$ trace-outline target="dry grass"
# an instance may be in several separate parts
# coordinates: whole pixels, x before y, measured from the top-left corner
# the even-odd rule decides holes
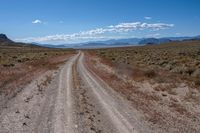
[[[199,124],[200,120],[199,109],[200,104],[199,103],[198,81],[198,71],[200,67],[198,63],[200,60],[200,42],[193,41],[195,42],[179,42],[155,46],[134,47],[128,48],[116,48],[106,49],[88,50],[86,55],[88,67],[94,71],[116,91],[120,93],[121,95],[132,103],[133,107],[137,109],[143,116],[145,121],[153,128],[158,128],[165,132],[198,132],[200,129]],[[105,69],[101,68],[100,63],[110,66],[116,73],[111,73]],[[127,82],[120,77],[119,76],[127,75],[128,79],[135,82]],[[97,58],[101,61],[97,63],[92,62]]]
[[[156,78],[158,79],[164,76],[164,80],[160,81],[162,82],[170,80],[171,77],[174,81],[175,77],[176,77],[188,80],[192,85],[200,85],[199,81],[200,75],[200,41],[186,41],[184,42],[173,42],[165,44],[154,46],[146,46],[123,48],[111,48],[107,49],[87,50],[91,53],[95,54],[100,57],[107,62],[109,62],[116,68],[122,69],[128,69],[130,73],[135,73],[131,76],[134,78],[137,79],[151,78],[149,79]],[[124,67],[120,68],[119,65]]]
[[[24,85],[33,80],[34,77],[48,70],[57,69],[59,65],[65,62],[66,60],[70,55],[75,53],[75,51],[73,50],[57,49],[53,49],[38,47],[27,47],[1,46],[0,49],[0,94],[3,95],[15,95],[12,93],[17,93]],[[49,79],[47,76],[48,81],[49,83]],[[47,83],[46,81],[45,84]]]

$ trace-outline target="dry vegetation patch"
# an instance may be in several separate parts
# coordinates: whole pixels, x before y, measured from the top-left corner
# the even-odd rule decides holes
[[[153,129],[162,131],[163,132],[198,132],[200,128],[199,124],[200,120],[200,95],[198,82],[199,80],[198,76],[200,57],[200,41],[193,41],[191,42],[178,42],[156,46],[133,47],[129,48],[116,48],[108,49],[88,50],[88,53],[86,54],[88,67],[93,70],[116,91],[120,93],[125,98],[131,102],[133,106],[143,114],[145,122]],[[104,67],[101,67],[107,65],[108,69]],[[112,71],[108,70],[112,68]]]
[[[75,53],[75,51],[73,50],[57,49],[53,49],[38,47],[10,47],[12,46],[6,47],[6,46],[0,48],[0,95],[1,97],[6,96],[12,97],[13,96],[18,92],[19,92],[24,85],[30,82],[37,76],[49,70],[56,69],[58,68],[60,64],[64,63],[68,58],[71,55]]]

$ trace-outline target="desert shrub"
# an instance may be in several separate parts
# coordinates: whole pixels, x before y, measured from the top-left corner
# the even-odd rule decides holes
[[[185,72],[186,74],[190,75],[195,71],[194,68],[187,68]]]
[[[178,52],[178,55],[185,56],[186,56],[186,52]]]
[[[105,51],[101,51],[100,54],[103,55],[105,54]]]
[[[192,77],[200,78],[200,69],[196,69],[191,75],[192,75]]]
[[[179,66],[175,67],[175,68],[171,70],[171,72],[180,74],[184,74],[187,70],[188,69],[184,66]]]
[[[163,77],[156,77],[155,80],[157,83],[165,83],[166,81],[167,80]]]
[[[15,59],[18,57],[16,56],[11,57],[14,59]]]
[[[4,67],[14,67],[16,65],[14,64],[10,63],[12,64],[3,64]]]
[[[172,70],[172,65],[171,64],[167,64],[165,67],[166,70]]]
[[[20,59],[18,59],[17,62],[21,63],[23,61]]]
[[[195,81],[195,85],[200,86],[200,80],[198,79],[196,80]]]
[[[152,78],[156,76],[156,74],[154,70],[150,69],[151,70],[146,70],[144,73],[145,76],[149,78]]]
[[[199,55],[200,55],[200,49],[198,49],[196,54]]]
[[[161,66],[165,64],[168,64],[168,61],[164,60],[165,61],[161,60],[159,63],[160,67]]]
[[[112,61],[115,61],[115,59],[116,58],[112,57]]]
[[[190,61],[190,58],[187,56],[183,56],[185,57],[180,58],[179,62],[180,60],[180,64],[181,63],[185,64]]]

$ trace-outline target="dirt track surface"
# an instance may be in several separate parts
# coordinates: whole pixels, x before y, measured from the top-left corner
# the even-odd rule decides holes
[[[137,111],[132,108],[127,101],[111,88],[91,70],[86,66],[84,59],[84,53],[80,52],[78,54],[70,58],[66,63],[66,64],[55,71],[49,71],[39,77],[33,81],[20,92],[17,96],[10,100],[0,112],[0,133],[27,133],[31,132],[38,133],[91,133],[126,133],[151,132],[138,120]]]

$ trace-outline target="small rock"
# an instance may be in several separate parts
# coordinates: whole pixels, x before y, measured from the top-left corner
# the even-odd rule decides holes
[[[100,113],[98,110],[97,112],[98,116]]]
[[[23,126],[27,126],[26,121],[25,123],[24,121]]]
[[[29,115],[25,114],[24,117],[28,119],[30,119]]]
[[[15,113],[20,113],[18,109]]]

